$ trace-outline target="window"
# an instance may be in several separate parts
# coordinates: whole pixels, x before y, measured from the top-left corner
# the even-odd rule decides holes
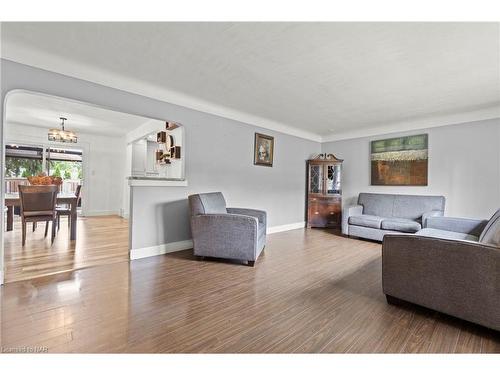
[[[6,145],[5,166],[5,177],[10,178],[23,178],[41,173],[43,170],[43,148],[34,146]]]
[[[82,151],[77,149],[24,145],[10,144],[6,146],[5,167],[6,193],[13,193],[18,192],[18,186],[28,184],[27,177],[37,175],[44,173],[50,176],[57,176],[63,178],[63,184],[61,188],[62,192],[74,192],[79,184],[82,184],[83,171],[82,164]]]
[[[47,170],[47,175],[60,177],[64,180],[80,180],[82,177],[82,152],[78,150],[55,148],[46,148]]]

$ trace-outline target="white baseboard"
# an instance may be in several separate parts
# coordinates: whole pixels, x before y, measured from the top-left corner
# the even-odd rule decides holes
[[[129,212],[124,209],[120,209],[120,211],[119,216],[120,216],[125,219],[129,219]]]
[[[160,255],[164,254],[193,248],[193,240],[185,240],[176,242],[147,247],[130,250],[130,258],[131,260]]]
[[[267,232],[269,234],[287,231],[297,229],[303,228],[305,227],[305,223],[304,221],[302,222],[292,223],[278,226],[268,227]]]
[[[0,270],[0,285],[3,285],[4,283],[4,277],[3,270]]]
[[[144,258],[153,256],[162,255],[168,253],[185,250],[193,248],[193,242],[191,239],[187,240],[164,244],[148,247],[133,249],[130,252],[130,258],[131,260]],[[267,228],[267,233],[269,234],[287,231],[296,229],[305,228],[305,222],[298,222],[294,223],[271,227]]]

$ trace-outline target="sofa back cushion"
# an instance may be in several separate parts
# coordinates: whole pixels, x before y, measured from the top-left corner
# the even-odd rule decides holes
[[[220,192],[215,192],[211,193],[207,193],[190,195],[188,198],[189,200],[191,211],[191,215],[193,216],[205,214],[223,214],[227,213],[226,202],[222,193]]]
[[[416,220],[421,218],[424,213],[434,211],[440,211],[444,213],[445,203],[445,198],[442,196],[428,196],[406,195],[395,195],[394,201],[393,214],[394,217]]]
[[[394,201],[394,195],[386,194],[364,193],[360,193],[358,199],[358,204],[363,206],[363,214],[367,215],[371,215],[383,217],[392,217],[392,213]]]
[[[394,217],[415,220],[420,219],[424,213],[432,211],[439,211],[444,212],[445,200],[444,196],[429,196],[407,195],[387,194],[365,193],[360,193],[358,199],[358,204],[363,205],[363,214],[374,215],[384,217]]]
[[[495,246],[500,247],[500,209],[496,211],[496,212],[488,222],[486,226],[481,234],[479,238],[479,242],[486,244],[494,245]]]

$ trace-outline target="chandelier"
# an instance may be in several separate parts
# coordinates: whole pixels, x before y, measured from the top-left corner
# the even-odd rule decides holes
[[[65,120],[66,122],[68,118],[60,117],[61,123],[61,129],[55,128],[53,128],[49,129],[48,136],[48,140],[51,141],[66,143],[77,143],[77,138],[76,134],[72,131],[65,130]]]

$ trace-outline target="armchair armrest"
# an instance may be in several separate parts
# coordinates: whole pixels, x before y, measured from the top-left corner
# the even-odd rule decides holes
[[[345,208],[344,209],[342,213],[342,233],[346,235],[348,235],[348,221],[350,216],[361,215],[362,215],[363,211],[363,206],[361,205],[356,205]]]
[[[426,226],[427,228],[431,228],[450,231],[469,234],[479,236],[484,228],[488,222],[487,220],[481,220],[465,218],[447,217],[430,217],[427,219]]]
[[[194,253],[197,255],[246,260],[256,260],[257,254],[258,219],[254,217],[246,215],[232,214],[206,214],[202,215],[191,216],[191,225],[194,247]]]
[[[422,224],[422,228],[426,228],[427,226],[427,220],[432,217],[442,217],[444,214],[444,212],[440,210],[431,210],[433,211],[426,212],[422,215],[422,219],[421,224]]]
[[[500,330],[500,280],[497,273],[500,268],[500,248],[476,242],[433,238],[408,235],[386,235],[383,240],[382,257],[382,280],[383,292],[387,295],[417,304],[498,330]]]
[[[251,216],[257,218],[259,223],[264,225],[265,227],[267,223],[267,215],[266,211],[254,209],[242,208],[227,208],[227,212],[231,214],[235,214]]]

